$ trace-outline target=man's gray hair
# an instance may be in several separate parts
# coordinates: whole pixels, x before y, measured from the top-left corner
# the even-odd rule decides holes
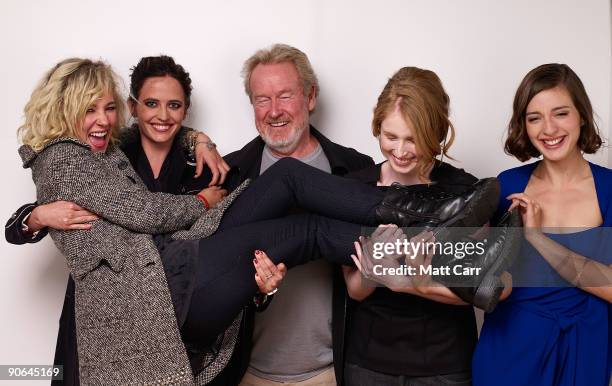
[[[242,73],[245,91],[252,101],[252,93],[250,87],[250,79],[253,71],[258,64],[276,64],[286,62],[293,63],[295,67],[303,89],[304,95],[308,96],[314,87],[315,97],[319,92],[319,86],[317,78],[306,54],[297,48],[284,44],[274,44],[271,47],[259,50],[246,60],[243,66]]]

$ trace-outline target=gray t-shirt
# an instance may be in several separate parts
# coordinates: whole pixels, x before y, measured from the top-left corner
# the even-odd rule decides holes
[[[298,382],[314,377],[331,366],[333,361],[331,325],[332,321],[332,266],[327,261],[320,259],[289,270],[272,302],[266,310],[255,315],[255,321],[251,359],[248,371],[259,377],[279,382]],[[330,173],[331,169],[329,162],[319,145],[314,152],[299,160]],[[262,156],[261,173],[279,159],[265,146]]]

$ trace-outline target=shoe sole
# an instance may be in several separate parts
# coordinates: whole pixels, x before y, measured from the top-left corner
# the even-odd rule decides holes
[[[498,303],[503,291],[503,284],[499,276],[488,275],[483,278],[474,295],[473,302],[474,306],[481,309],[487,313],[489,313],[493,311]]]
[[[475,293],[474,300],[474,305],[488,313],[492,311],[496,307],[504,287],[500,277],[502,273],[510,267],[519,253],[522,239],[521,232],[519,228],[511,225],[510,234],[504,245],[500,254],[496,260],[485,274]],[[515,216],[519,215],[516,212]]]

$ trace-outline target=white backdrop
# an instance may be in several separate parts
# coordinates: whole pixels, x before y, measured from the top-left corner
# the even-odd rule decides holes
[[[480,176],[493,175],[518,163],[502,153],[502,136],[511,112],[512,95],[527,70],[546,62],[567,62],[581,77],[592,100],[605,139],[610,137],[611,101],[611,53],[610,2],[606,0],[514,0],[510,1],[466,0],[371,0],[251,1],[100,1],[80,0],[32,1],[4,0],[0,6],[0,40],[2,88],[0,108],[5,122],[0,137],[4,190],[0,204],[0,218],[7,218],[18,205],[34,200],[35,194],[29,173],[20,168],[15,132],[22,119],[22,109],[38,79],[56,62],[71,55],[106,59],[128,83],[129,68],[142,56],[170,54],[191,73],[195,88],[187,124],[206,129],[224,154],[238,148],[256,135],[252,114],[239,74],[243,61],[258,48],[282,41],[306,51],[320,79],[321,92],[313,123],[334,140],[381,159],[377,145],[370,133],[371,112],[378,94],[389,76],[401,66],[412,65],[437,71],[451,98],[452,116],[459,135],[451,153],[459,165]],[[48,239],[38,245],[12,246],[3,241],[0,277],[0,364],[51,364],[67,273],[64,261]],[[605,149],[589,159],[610,167],[612,155]]]

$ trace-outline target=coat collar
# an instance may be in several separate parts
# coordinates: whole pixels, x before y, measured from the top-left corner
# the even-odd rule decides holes
[[[90,149],[89,145],[77,139],[68,137],[60,137],[47,142],[41,150],[37,152],[31,146],[27,145],[23,145],[19,147],[18,152],[22,160],[23,164],[23,168],[29,168],[39,154],[43,151],[50,147],[59,143],[71,143],[79,145],[84,147]]]
[[[250,178],[257,178],[260,173],[262,154],[265,144],[259,135],[251,141],[240,150],[226,156],[226,160],[231,166],[235,166],[239,168],[241,179]],[[310,124],[310,132],[317,140],[321,146],[324,153],[328,159],[331,167],[332,174],[343,175],[352,169],[348,162],[349,162],[343,151],[338,151],[339,146],[331,141]]]

